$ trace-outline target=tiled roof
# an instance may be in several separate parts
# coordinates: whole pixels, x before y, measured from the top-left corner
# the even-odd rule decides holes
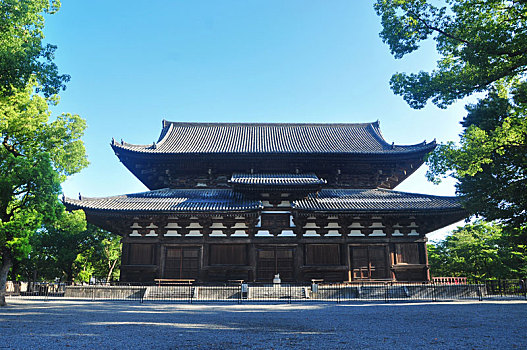
[[[435,146],[435,142],[407,146],[393,145],[386,142],[379,131],[379,123],[320,124],[224,123],[182,123],[163,121],[163,129],[158,142],[148,145],[135,145],[123,142],[112,142],[112,146],[116,151],[120,149],[143,153],[176,154],[205,154],[210,153],[247,154],[260,153],[283,154],[296,154],[300,153],[317,154],[378,154],[411,153],[422,151],[431,151]]]
[[[152,212],[175,213],[187,212],[191,213],[200,212],[229,212],[258,210],[264,207],[260,201],[243,198],[242,195],[227,189],[190,189],[186,190],[174,189],[162,189],[146,192],[110,197],[73,199],[69,198],[64,198],[64,203],[68,209],[85,209],[99,211],[136,212]]]
[[[259,186],[275,186],[280,188],[285,187],[319,186],[325,184],[326,181],[317,177],[314,173],[302,174],[269,173],[267,174],[252,174],[236,173],[232,175],[230,182],[234,185]]]
[[[420,194],[408,193],[382,189],[352,189],[348,190],[336,189],[323,189],[317,194],[310,194],[307,198],[293,202],[293,208],[302,211],[343,212],[380,212],[385,213],[394,212],[461,211],[462,208],[458,198],[454,197],[444,197]]]
[[[129,212],[184,213],[229,212],[259,210],[263,208],[261,201],[247,198],[240,193],[225,189],[163,189],[145,192],[111,197],[73,199],[64,197],[64,203],[69,210],[84,209],[94,211]],[[310,194],[305,199],[293,201],[292,206],[294,210],[306,211],[354,213],[416,213],[447,211],[461,212],[462,208],[458,198],[407,193],[381,189],[354,189],[350,190],[334,189],[324,189],[315,194]]]

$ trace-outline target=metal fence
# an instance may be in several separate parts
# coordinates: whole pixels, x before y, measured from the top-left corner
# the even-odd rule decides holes
[[[376,302],[411,301],[481,300],[504,299],[527,299],[527,280],[486,280],[463,284],[424,282],[365,282],[343,283],[314,283],[310,284],[288,283],[273,284],[257,283],[226,283],[220,284],[184,283],[150,284],[140,283],[107,283],[87,285],[69,285],[62,283],[38,283],[28,284],[24,290],[22,284],[12,283],[11,288],[7,290],[10,297],[31,298],[48,298],[53,297],[88,300],[126,300],[142,302],[151,301],[167,301],[191,303],[200,302],[226,302],[239,303],[262,302],[334,302],[338,303],[368,301]]]

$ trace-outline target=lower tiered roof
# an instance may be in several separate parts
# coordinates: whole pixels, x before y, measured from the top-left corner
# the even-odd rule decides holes
[[[82,197],[78,199],[64,198],[63,201],[68,209],[80,209],[91,211],[124,212],[135,213],[181,213],[226,212],[255,211],[263,208],[261,201],[245,198],[241,194],[228,189],[163,189],[145,192],[108,197],[92,198]]]
[[[92,198],[83,197],[78,199],[64,198],[63,202],[69,210],[82,209],[89,212],[112,212],[141,214],[164,213],[191,213],[244,212],[257,211],[263,209],[263,204],[260,200],[248,198],[241,193],[228,189],[163,189],[151,191],[110,197]],[[353,189],[349,190],[335,189],[324,189],[316,193],[312,193],[303,199],[292,201],[292,211],[339,213],[345,214],[384,213],[388,214],[435,213],[449,212],[464,213],[458,197],[445,197],[401,192],[382,189]]]
[[[401,192],[383,189],[324,189],[319,192],[310,194],[305,198],[294,202],[292,206],[295,209],[305,211],[336,212],[352,212],[356,213],[360,212],[377,213],[406,212],[404,213],[421,212],[454,211],[462,210],[458,197],[447,197]]]

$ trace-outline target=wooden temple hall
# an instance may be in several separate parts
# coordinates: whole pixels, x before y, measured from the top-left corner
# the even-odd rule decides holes
[[[270,282],[279,273],[282,281],[308,281],[315,279],[335,282],[369,280],[423,281],[429,279],[425,234],[465,218],[465,212],[456,198],[400,192],[392,190],[422,165],[425,155],[434,149],[435,142],[405,146],[386,142],[380,132],[378,123],[320,124],[185,123],[165,121],[158,141],[146,146],[112,141],[111,146],[122,163],[150,190],[146,192],[99,198],[63,198],[68,210],[82,209],[91,223],[122,236],[121,281],[148,282],[157,279],[191,279],[204,282],[236,280]]]

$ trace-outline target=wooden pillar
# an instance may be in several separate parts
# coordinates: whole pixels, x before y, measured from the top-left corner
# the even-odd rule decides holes
[[[201,281],[208,281],[209,278],[207,270],[203,268],[210,265],[209,255],[210,253],[210,244],[206,241],[202,246],[202,255],[201,262],[202,262],[199,274],[199,277]],[[205,233],[202,234],[205,236]]]
[[[429,281],[431,280],[429,264],[428,257],[428,253],[426,243],[427,242],[419,244],[421,245],[421,249],[420,249],[424,254],[424,263],[426,266],[426,274],[425,276],[427,281]],[[421,253],[420,255],[422,255]]]
[[[294,269],[294,279],[297,281],[302,281],[304,280],[304,276],[303,272],[302,267],[304,264],[304,249],[305,245],[302,243],[298,243],[295,250]]]
[[[154,255],[154,263],[156,264],[157,268],[156,272],[155,273],[155,278],[162,278],[161,263],[162,258],[163,260],[163,256],[162,252],[163,250],[163,246],[158,240],[155,244]]]
[[[164,244],[160,244],[159,251],[159,266],[158,264],[159,269],[158,274],[158,278],[165,278],[164,273],[166,261],[166,247]]]
[[[249,278],[250,282],[255,282],[256,280],[256,276],[257,256],[257,251],[256,246],[254,243],[250,243],[249,245],[248,243],[248,263],[251,268]]]
[[[349,247],[347,243],[343,243],[345,244],[340,244],[341,250],[341,259],[342,259],[341,263],[347,267],[346,277],[348,282],[351,282],[351,270],[350,251]]]
[[[396,261],[395,243],[390,243],[388,244],[390,255],[390,262],[391,266],[395,265]],[[390,269],[391,279],[395,281],[396,280],[396,276],[394,270],[392,269]]]
[[[122,281],[127,282],[127,275],[126,268],[123,268],[123,265],[127,265],[129,260],[129,244],[123,236],[122,243],[122,254],[121,259],[120,276],[119,280]]]

